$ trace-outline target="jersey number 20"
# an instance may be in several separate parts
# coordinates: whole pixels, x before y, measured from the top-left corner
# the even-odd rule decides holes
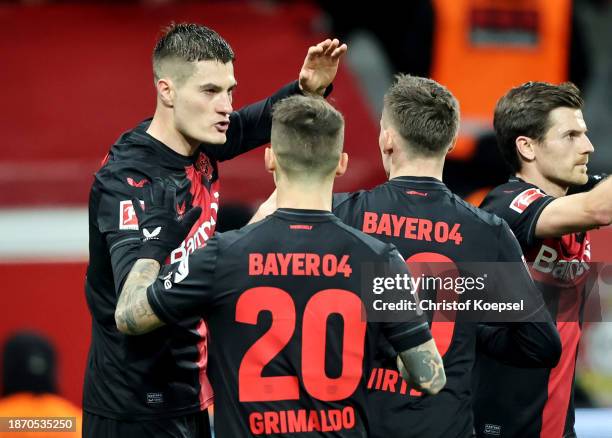
[[[310,396],[323,401],[341,400],[351,396],[360,382],[363,370],[364,341],[366,330],[366,322],[362,320],[362,301],[357,295],[345,290],[337,289],[327,289],[318,292],[311,297],[305,306],[301,333],[302,339],[301,354],[303,385]],[[256,287],[247,290],[239,298],[236,308],[236,321],[256,326],[259,313],[263,311],[271,311],[272,321],[270,329],[251,346],[243,357],[238,373],[239,387],[239,401],[246,402],[289,400],[300,399],[298,377],[293,375],[262,377],[263,368],[289,343],[295,331],[296,317],[295,305],[291,295],[282,289],[271,287]],[[343,319],[344,331],[341,375],[336,378],[329,378],[325,371],[325,347],[328,316],[338,313]]]

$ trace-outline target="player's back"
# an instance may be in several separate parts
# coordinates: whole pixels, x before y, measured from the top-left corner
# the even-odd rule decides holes
[[[468,204],[450,192],[442,182],[434,178],[422,177],[397,177],[369,191],[337,195],[334,199],[334,213],[347,224],[374,236],[382,241],[394,244],[408,262],[444,262],[445,269],[452,268],[455,263],[476,262],[497,262],[500,257],[500,246],[509,234],[503,221]],[[471,405],[471,371],[475,359],[476,337],[476,324],[471,322],[433,322],[431,329],[439,351],[443,358],[447,379],[446,387],[436,397],[423,397],[415,392],[407,392],[405,386],[385,383],[396,380],[392,357],[383,353],[378,367],[372,370],[368,386],[371,405],[377,419],[374,436],[383,437],[425,436],[430,437],[448,436],[461,437],[471,435],[473,424]]]
[[[218,437],[269,435],[366,437],[369,429],[365,398],[366,371],[371,367],[372,354],[382,334],[403,351],[427,341],[430,337],[426,321],[414,315],[411,323],[379,324],[366,322],[361,293],[371,293],[372,284],[364,270],[373,263],[405,267],[393,247],[382,243],[345,225],[328,211],[280,209],[263,221],[238,231],[222,234],[211,240],[205,250],[195,252],[183,266],[180,280],[188,291],[191,276],[198,281],[208,277],[211,293],[202,298],[201,306],[210,330],[210,350],[209,375],[215,391],[215,430]],[[178,291],[176,283],[170,292]]]

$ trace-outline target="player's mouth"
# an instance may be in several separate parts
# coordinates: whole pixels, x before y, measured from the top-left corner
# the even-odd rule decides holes
[[[226,133],[229,127],[229,121],[225,121],[223,122],[219,122],[214,125],[216,130],[221,133]]]

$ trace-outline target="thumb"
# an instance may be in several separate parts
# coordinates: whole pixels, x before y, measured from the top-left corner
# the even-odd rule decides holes
[[[181,220],[181,224],[188,230],[192,230],[191,229],[195,223],[200,217],[202,211],[202,207],[194,207],[188,211],[183,217],[184,218]]]

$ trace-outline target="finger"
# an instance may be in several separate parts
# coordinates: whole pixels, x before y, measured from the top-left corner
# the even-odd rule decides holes
[[[183,217],[181,224],[183,224],[186,229],[190,230],[199,218],[201,214],[202,210],[202,208],[196,206],[189,210]]]
[[[322,54],[324,52],[324,48],[323,48],[318,45],[316,46],[311,46],[308,51],[307,56],[308,57],[314,57],[314,56]]]
[[[339,59],[342,56],[347,52],[348,48],[346,44],[344,44],[339,47],[335,49],[331,55],[331,58],[335,60],[335,59]]]
[[[324,52],[325,56],[331,56],[331,55],[335,49],[339,46],[339,40],[335,39],[326,47],[325,54]]]
[[[322,47],[324,50],[330,43],[331,45],[332,41],[331,39],[327,39],[317,44],[317,46]]]

